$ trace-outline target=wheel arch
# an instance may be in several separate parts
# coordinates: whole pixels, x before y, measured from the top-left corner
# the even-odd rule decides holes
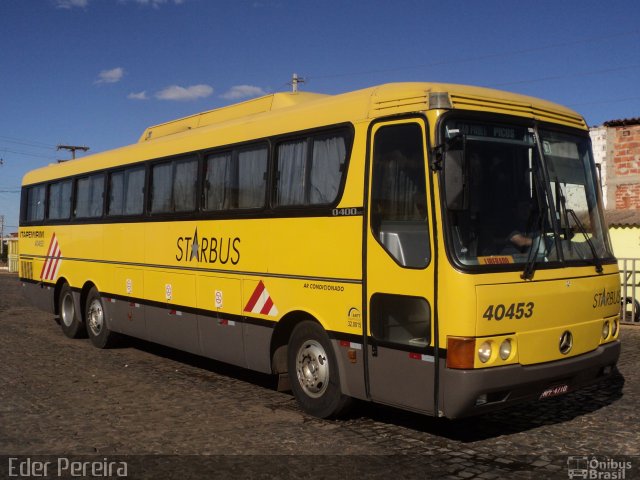
[[[273,373],[280,374],[287,373],[287,351],[289,340],[294,329],[298,324],[304,321],[312,321],[324,328],[321,322],[313,315],[304,311],[298,310],[287,313],[276,324],[271,339],[270,351],[271,363],[271,369]]]
[[[99,292],[97,287],[94,282],[89,280],[85,282],[81,290],[80,297],[80,301],[82,317],[82,321],[86,321],[86,301],[89,293],[92,288],[97,288],[95,289]]]
[[[69,284],[68,280],[62,276],[58,278],[54,287],[53,299],[54,311],[54,315],[60,315],[60,292],[64,284]]]

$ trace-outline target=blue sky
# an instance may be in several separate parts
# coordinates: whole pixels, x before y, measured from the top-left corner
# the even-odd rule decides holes
[[[19,186],[24,172],[70,156],[66,151],[55,152],[58,144],[88,145],[94,153],[135,142],[147,126],[276,91],[285,91],[294,71],[307,80],[302,90],[333,94],[393,81],[440,81],[493,87],[545,98],[571,107],[583,114],[591,126],[616,118],[640,117],[640,2],[621,0],[538,0],[534,3],[515,0],[362,0],[358,1],[262,0],[0,0],[0,159],[0,214],[11,231],[18,225]]]

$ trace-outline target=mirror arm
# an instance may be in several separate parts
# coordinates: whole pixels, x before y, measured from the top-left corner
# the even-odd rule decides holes
[[[440,144],[433,147],[431,151],[431,158],[430,167],[432,171],[436,172],[442,170],[442,166],[444,158],[445,144]]]

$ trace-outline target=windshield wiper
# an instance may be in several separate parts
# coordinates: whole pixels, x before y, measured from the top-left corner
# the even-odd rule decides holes
[[[584,237],[590,249],[592,254],[595,267],[597,273],[602,273],[603,269],[600,257],[598,256],[594,245],[591,239],[587,234],[582,223],[573,209],[566,209],[566,212],[571,215],[574,220],[580,231]]]
[[[544,227],[544,211],[539,211],[535,223],[537,223],[539,235],[531,239],[532,241],[528,254],[527,260],[523,271],[520,277],[524,280],[528,280],[532,279],[535,271],[538,253],[540,247],[540,243],[543,242],[544,246],[544,250],[543,254],[546,255],[547,249],[545,237],[546,233]]]

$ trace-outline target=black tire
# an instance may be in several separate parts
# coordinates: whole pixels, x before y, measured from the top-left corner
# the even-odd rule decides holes
[[[624,298],[621,302],[622,307],[624,308],[626,303],[626,311],[623,311],[621,316],[623,321],[627,321],[640,322],[640,302],[631,297],[626,297],[626,301]]]
[[[101,297],[97,289],[93,286],[86,297],[85,310],[86,330],[93,345],[100,349],[108,348],[114,344],[116,334],[108,328],[106,320],[106,315]]]
[[[351,403],[352,399],[342,394],[340,387],[338,368],[332,345],[325,331],[319,324],[312,321],[303,321],[296,326],[291,335],[288,346],[287,360],[289,376],[292,390],[295,397],[302,410],[314,416],[322,418],[334,417],[345,411]]]
[[[58,304],[61,329],[66,336],[73,339],[86,337],[86,328],[79,312],[77,311],[71,288],[67,283],[64,283],[59,291]]]

